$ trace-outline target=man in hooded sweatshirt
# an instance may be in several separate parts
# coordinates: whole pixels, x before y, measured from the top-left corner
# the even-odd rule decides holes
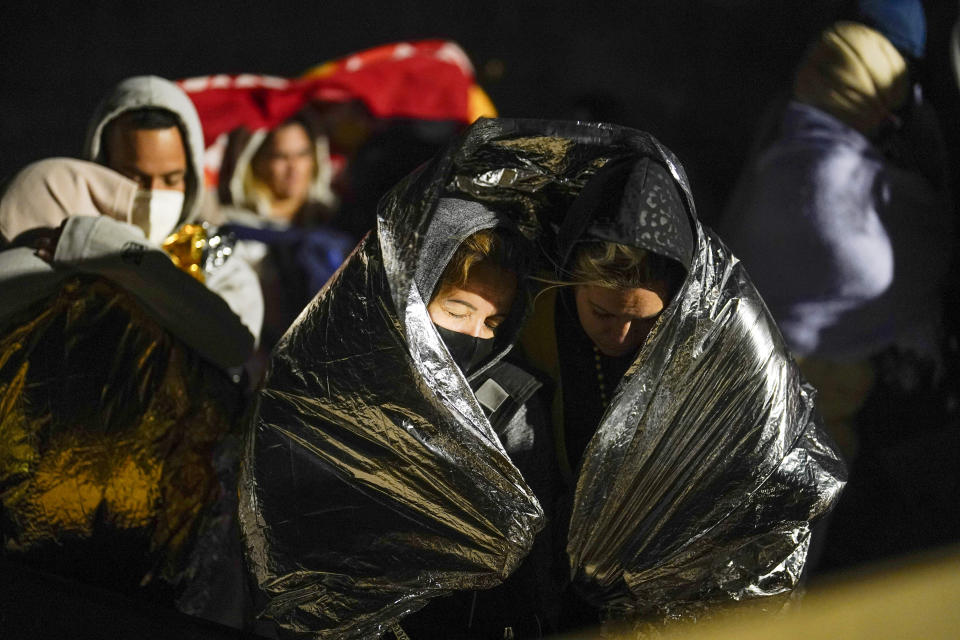
[[[203,192],[203,133],[195,107],[187,95],[173,82],[154,76],[136,76],[120,82],[100,104],[90,122],[84,149],[84,158],[106,166],[133,180],[138,186],[134,224],[140,227],[151,244],[159,245],[180,225],[199,221]],[[256,276],[243,260],[228,260],[206,274],[205,281],[208,288],[223,298],[257,341],[263,320],[263,298]],[[129,226],[105,224],[98,232],[103,242],[110,242],[120,247],[131,240]]]

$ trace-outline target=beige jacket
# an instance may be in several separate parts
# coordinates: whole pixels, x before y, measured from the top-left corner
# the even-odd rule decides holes
[[[160,247],[151,244],[140,229],[130,223],[136,183],[106,168],[80,160],[57,158],[39,161],[18,173],[0,200],[0,231],[6,244],[24,232],[39,228],[62,228],[51,263],[36,256],[31,246],[16,246],[0,251],[0,323],[57,292],[64,281],[82,272],[104,277],[132,294],[159,323],[206,359],[225,369],[240,365],[249,357],[263,320],[263,303],[255,273],[240,259],[229,260],[206,277],[206,286],[178,269]]]

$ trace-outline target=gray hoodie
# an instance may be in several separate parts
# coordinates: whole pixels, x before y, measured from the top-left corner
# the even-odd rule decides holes
[[[174,82],[155,76],[135,76],[120,82],[98,106],[89,124],[83,155],[85,159],[103,164],[103,135],[107,124],[127,112],[145,108],[159,108],[172,112],[179,121],[187,152],[188,164],[185,199],[180,224],[197,220],[203,193],[203,180],[202,176],[204,145],[202,127],[194,105],[188,96]]]

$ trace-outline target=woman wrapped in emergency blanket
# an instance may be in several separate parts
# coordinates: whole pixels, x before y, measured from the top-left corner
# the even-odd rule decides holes
[[[522,619],[534,605],[540,633],[556,627],[556,584],[537,547],[564,547],[561,573],[581,597],[610,619],[647,620],[690,618],[724,602],[787,594],[798,584],[810,539],[810,523],[829,509],[844,484],[844,466],[822,432],[812,399],[764,306],[740,264],[697,219],[687,179],[678,161],[649,134],[612,125],[482,119],[440,155],[399,184],[379,204],[377,226],[291,327],[276,349],[249,438],[241,478],[240,515],[249,567],[259,588],[260,613],[294,636],[376,638],[439,595],[494,587],[532,567],[537,576],[513,603]],[[658,252],[647,240],[661,232],[644,221],[652,175],[671,198],[687,243],[661,243],[680,268],[624,368],[600,398],[598,413],[565,411],[571,398],[595,393],[587,385],[569,384],[559,316],[528,349],[528,357],[550,374],[551,357],[538,357],[534,347],[553,344],[560,374],[543,390],[554,393],[554,426],[550,429],[530,366],[509,350],[529,316],[529,283],[544,280],[575,285],[565,267],[583,243],[616,243]],[[500,257],[492,266],[509,275],[491,281],[508,290],[517,274],[516,295],[500,297],[493,332],[446,326],[433,307],[448,301],[445,270],[463,243],[486,229],[520,252],[534,252],[548,278],[529,279],[535,264]],[[613,188],[623,193],[607,211],[597,204],[597,193]],[[580,455],[571,459],[569,433],[586,434]],[[602,338],[583,323],[585,337],[607,355]],[[449,330],[478,338],[467,350]],[[435,629],[435,636],[452,637],[464,629]],[[559,309],[561,295],[536,305]],[[478,291],[469,274],[461,289]]]

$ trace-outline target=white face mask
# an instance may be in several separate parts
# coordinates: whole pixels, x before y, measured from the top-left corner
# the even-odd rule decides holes
[[[135,197],[132,215],[132,223],[142,229],[150,242],[159,245],[174,231],[180,219],[184,202],[184,193],[180,191],[168,190],[148,190],[138,189]]]

